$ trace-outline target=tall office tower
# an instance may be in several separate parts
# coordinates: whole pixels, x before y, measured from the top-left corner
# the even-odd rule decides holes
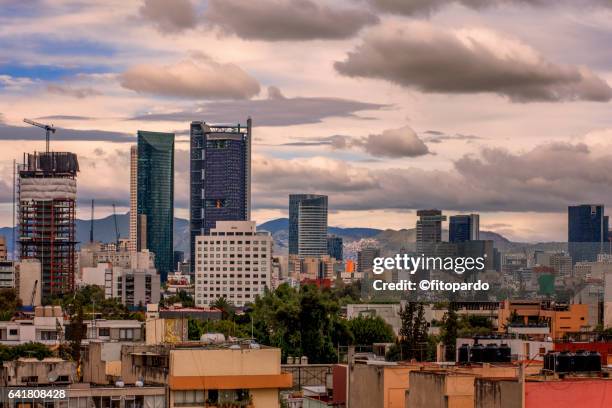
[[[376,247],[365,247],[358,251],[357,258],[357,272],[362,273],[365,278],[365,274],[371,274],[373,267],[373,263],[375,258],[380,257],[380,248]]]
[[[45,302],[52,298],[73,292],[74,286],[76,243],[75,234],[76,178],[79,167],[76,154],[67,152],[30,153],[24,156],[24,162],[18,166],[18,239],[20,247],[20,260],[35,259],[41,263],[41,282],[37,290],[41,290],[42,297]]]
[[[324,195],[306,194],[291,194],[289,197],[289,254],[304,256],[321,256],[327,254],[327,243],[328,197]]]
[[[573,263],[584,261],[589,261],[593,262],[597,260],[597,254],[601,253],[605,248],[603,243],[608,241],[608,217],[604,215],[604,205],[599,205],[584,204],[584,205],[568,206],[568,246],[570,255]]]
[[[457,243],[469,241],[475,241],[480,239],[479,222],[479,214],[470,214],[468,215],[460,215],[450,216],[449,221],[449,242]]]
[[[328,255],[335,259],[340,261],[343,260],[343,238],[336,236],[327,236],[327,250]]]
[[[129,248],[130,252],[136,252],[138,249],[138,230],[137,191],[137,169],[138,165],[137,156],[138,148],[136,144],[130,147],[130,206],[129,229]]]
[[[140,239],[136,250],[147,249],[155,254],[155,267],[159,271],[162,282],[165,282],[168,273],[174,271],[173,258],[174,177],[174,133],[138,131],[137,164],[137,204],[137,230],[147,232],[139,235],[146,237],[146,247]]]
[[[271,288],[272,260],[272,238],[269,232],[257,232],[255,222],[249,221],[220,221],[205,235],[201,235],[196,238],[195,257],[196,262],[195,299],[196,306],[205,306],[219,298],[223,297],[236,306],[242,306],[249,302],[253,302],[257,295],[263,294],[265,287]]]
[[[252,121],[248,117],[246,126],[238,124],[234,125],[214,125],[203,122],[192,122],[190,132],[190,248],[191,273],[194,273],[194,249],[197,235],[207,235],[216,225],[217,221],[250,221],[251,171],[251,133]]]
[[[442,216],[442,210],[432,209],[430,210],[418,210],[417,215],[419,218],[416,223],[416,240],[417,252],[421,253],[426,251],[429,252],[436,245],[431,245],[441,242],[442,236],[442,222],[446,220],[446,216]]]

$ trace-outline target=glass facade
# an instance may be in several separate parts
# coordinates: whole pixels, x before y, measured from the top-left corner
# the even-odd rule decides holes
[[[174,270],[173,261],[173,256],[174,180],[174,133],[138,131],[137,200],[137,214],[146,216],[146,235],[147,249],[155,254],[155,267],[159,271],[162,282],[166,280],[168,273]]]
[[[608,241],[608,234],[609,224],[608,217],[604,215],[604,205],[594,205],[584,204],[586,205],[568,206],[568,246],[570,255],[573,263],[584,261],[596,261],[598,253],[602,253],[605,248],[603,243]]]
[[[478,240],[479,238],[479,214],[471,214],[469,215],[461,215],[451,216],[449,219],[449,242],[459,243],[462,242]]]
[[[332,236],[328,236],[327,241],[328,255],[337,260],[343,260],[343,242],[342,237]]]
[[[198,235],[208,235],[211,228],[215,228],[217,221],[245,221],[250,219],[250,180],[251,132],[251,121],[249,117],[246,127],[239,124],[230,126],[213,125],[202,122],[192,122],[190,132],[191,151],[190,176],[190,208],[191,270],[193,274],[195,258],[194,254],[195,240]]]
[[[306,194],[293,194],[289,196],[289,254],[305,256],[319,256],[327,254],[327,232],[328,210],[328,197],[324,195]]]

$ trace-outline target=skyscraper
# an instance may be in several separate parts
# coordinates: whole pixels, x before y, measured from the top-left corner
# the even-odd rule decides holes
[[[327,243],[328,255],[337,260],[343,260],[343,241],[342,237],[334,236],[327,236]]]
[[[195,256],[194,251],[197,235],[208,235],[211,229],[215,228],[217,221],[250,221],[251,141],[251,131],[252,123],[250,117],[245,125],[214,125],[197,121],[191,123],[190,136],[190,226],[191,272],[195,270]]]
[[[24,155],[24,163],[18,166],[18,239],[20,247],[20,259],[35,259],[41,262],[41,281],[36,289],[41,291],[42,297],[45,302],[51,298],[73,292],[74,285],[75,263],[75,249],[76,243],[75,230],[76,188],[76,177],[79,167],[76,154],[65,152],[48,152]]]
[[[137,230],[146,231],[146,247],[141,241],[136,250],[147,249],[155,254],[155,267],[159,271],[162,282],[166,280],[168,272],[174,271],[173,260],[174,177],[174,133],[138,131],[137,162],[136,186],[138,223]]]
[[[601,253],[604,249],[604,242],[608,242],[608,234],[609,224],[608,217],[604,215],[604,206],[600,204],[582,204],[584,205],[568,206],[568,245],[570,254],[573,263],[584,261],[597,261],[597,253]]]
[[[442,236],[442,222],[446,220],[446,216],[443,216],[441,210],[433,209],[428,210],[418,210],[417,215],[419,218],[416,223],[416,236],[417,252],[429,251],[434,248],[435,244],[441,242]]]
[[[327,254],[327,238],[328,204],[328,197],[324,195],[308,194],[290,194],[289,199],[289,255],[312,256],[319,256]]]
[[[479,214],[470,214],[468,215],[457,215],[449,217],[449,242],[457,243],[462,242],[479,240]]]

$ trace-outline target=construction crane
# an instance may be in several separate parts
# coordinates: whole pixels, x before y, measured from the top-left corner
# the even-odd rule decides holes
[[[30,303],[32,307],[36,306],[35,302],[35,298],[38,284],[38,280],[35,280],[32,290],[31,297],[31,301]]]
[[[37,127],[44,129],[46,132],[46,151],[48,154],[49,150],[50,138],[50,133],[55,133],[57,129],[52,126],[54,125],[49,125],[36,122],[26,118],[26,119],[23,120],[24,122]]]
[[[92,199],[91,202],[91,210],[90,229],[90,243],[93,243],[94,241],[94,199]]]
[[[115,203],[112,204],[113,210],[113,214],[114,222],[116,237],[116,250],[118,253],[119,249],[120,241],[120,236],[117,221],[116,211],[116,207]]]

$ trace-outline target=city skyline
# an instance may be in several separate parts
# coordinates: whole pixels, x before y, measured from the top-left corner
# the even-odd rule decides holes
[[[583,0],[580,8],[569,2],[496,2],[496,7],[474,7],[471,1],[442,1],[428,9],[374,0],[355,2],[305,2],[313,7],[308,14],[288,1],[263,1],[255,14],[245,2],[216,2],[177,1],[173,7],[181,12],[169,13],[159,1],[86,3],[39,0],[35,6],[13,1],[2,1],[0,68],[0,138],[4,147],[0,157],[0,226],[11,226],[12,159],[19,161],[23,151],[44,150],[44,132],[21,123],[24,117],[55,124],[59,129],[51,138],[51,150],[77,152],[80,164],[78,216],[88,218],[88,201],[95,198],[97,216],[110,215],[113,201],[121,212],[129,209],[129,153],[138,129],[176,133],[175,215],[188,219],[189,187],[189,124],[193,121],[226,123],[253,117],[253,163],[252,219],[261,223],[288,214],[286,199],[291,192],[329,195],[329,225],[398,228],[414,228],[417,208],[440,208],[448,215],[479,212],[482,231],[495,231],[515,241],[565,241],[568,204],[593,203],[612,205],[609,149],[612,121],[608,114],[612,68],[606,45],[612,37],[611,9],[599,0]],[[266,30],[266,21],[289,21],[277,30]],[[394,45],[398,58],[386,55],[381,42]],[[434,72],[426,63],[451,67],[449,72]],[[252,15],[242,22],[237,16]]]

